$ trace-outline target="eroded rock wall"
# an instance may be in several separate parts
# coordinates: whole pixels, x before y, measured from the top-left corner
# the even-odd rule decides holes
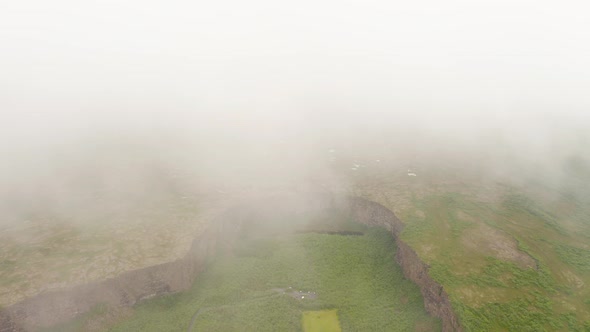
[[[444,288],[434,281],[428,274],[428,267],[409,246],[399,238],[404,225],[392,211],[378,203],[360,198],[337,197],[327,194],[322,194],[311,197],[305,195],[305,199],[298,199],[280,204],[276,197],[268,202],[262,212],[253,208],[247,204],[230,209],[210,225],[209,229],[195,238],[189,251],[182,259],[121,274],[117,277],[99,282],[82,285],[68,289],[44,293],[0,310],[0,332],[29,331],[66,322],[93,309],[96,305],[103,304],[127,307],[132,306],[144,299],[164,294],[177,292],[189,289],[205,266],[208,259],[218,252],[231,250],[233,243],[241,234],[242,222],[250,217],[269,219],[279,218],[283,209],[282,213],[318,212],[327,209],[345,209],[355,221],[365,224],[384,227],[395,237],[398,249],[395,259],[401,267],[406,278],[417,284],[421,290],[427,312],[442,319],[443,331],[462,331]]]
[[[432,279],[428,273],[429,266],[423,262],[421,260],[414,250],[401,239],[400,235],[404,225],[395,215],[392,211],[378,203],[361,198],[349,198],[349,205],[351,216],[358,222],[369,225],[382,226],[389,230],[395,238],[397,246],[396,261],[401,267],[405,277],[419,286],[423,297],[426,311],[432,315],[441,319],[443,332],[452,331],[462,331],[459,321],[453,310],[448,296],[441,285]]]
[[[425,310],[432,315],[442,319],[442,331],[462,331],[457,317],[453,310],[448,296],[441,285],[434,281],[428,274],[428,266],[422,262],[414,250],[404,242],[398,239],[397,246],[396,260],[402,268],[405,277],[412,281],[419,286],[422,295],[424,299]]]
[[[203,270],[208,259],[220,250],[227,250],[238,235],[240,224],[238,215],[235,210],[229,210],[204,232],[195,238],[189,251],[184,257],[178,260],[124,273],[116,277],[102,281],[77,286],[67,289],[47,292],[22,301],[0,310],[0,332],[31,331],[69,321],[79,315],[90,311],[98,305],[103,304],[110,306],[132,306],[144,299],[164,294],[177,292],[189,289],[192,285],[199,273]]]

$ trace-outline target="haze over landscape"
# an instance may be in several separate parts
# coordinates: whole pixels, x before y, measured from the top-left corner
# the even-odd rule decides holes
[[[590,83],[589,5],[583,2],[529,1],[300,1],[292,4],[258,0],[202,2],[26,0],[0,3],[0,309],[0,331],[89,330],[191,330],[273,330],[272,325],[251,325],[267,307],[280,308],[267,319],[285,330],[324,331],[316,321],[336,322],[338,330],[447,331],[585,331],[590,329]],[[52,314],[47,304],[76,303],[77,290],[98,283],[117,294],[127,275],[172,262],[182,262],[191,273],[172,267],[153,274],[162,287],[124,295],[134,300],[104,298]],[[346,281],[338,280],[338,273],[356,254],[361,265]],[[428,284],[414,278],[418,267],[427,266]],[[260,312],[238,308],[250,301],[260,304]],[[304,291],[314,295],[308,304],[297,297]],[[171,282],[161,275],[181,275],[191,276]],[[270,235],[250,236],[259,228],[267,228]],[[223,326],[226,315],[240,317]],[[253,275],[249,263],[265,273]],[[439,286],[441,298],[428,295]],[[345,295],[341,290],[355,288],[359,292]],[[176,326],[167,313],[185,324]],[[208,247],[224,247],[211,254]],[[164,309],[159,301],[174,303]]]

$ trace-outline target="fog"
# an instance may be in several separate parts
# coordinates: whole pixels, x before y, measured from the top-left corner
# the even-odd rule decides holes
[[[204,191],[240,186],[311,182],[347,183],[347,178],[332,172],[325,152],[332,147],[352,158],[366,154],[403,165],[426,164],[433,168],[441,158],[464,166],[465,162],[494,176],[536,174],[552,181],[561,181],[567,161],[573,158],[588,166],[590,62],[588,6],[585,2],[529,1],[428,1],[406,2],[370,1],[299,1],[293,4],[270,1],[161,2],[157,1],[23,1],[4,2],[0,6],[0,173],[4,209],[26,206],[39,199],[54,207],[79,204],[72,198],[93,188],[109,188],[120,193],[117,199],[159,190],[168,179],[183,173],[181,187]]]

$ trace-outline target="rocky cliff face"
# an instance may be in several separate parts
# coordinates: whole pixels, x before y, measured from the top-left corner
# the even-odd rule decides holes
[[[29,331],[65,322],[91,310],[97,305],[104,304],[115,307],[125,307],[132,306],[144,299],[160,295],[189,289],[205,266],[207,260],[218,252],[230,250],[236,239],[242,235],[241,228],[246,219],[253,216],[258,220],[262,219],[277,220],[276,208],[280,206],[276,202],[266,204],[266,211],[259,211],[244,205],[229,210],[211,225],[209,229],[195,239],[189,252],[181,259],[171,262],[129,272],[108,280],[79,286],[64,290],[50,292],[33,297],[8,307],[0,311],[0,332]],[[434,316],[441,318],[443,325],[443,331],[462,331],[457,318],[453,312],[448,297],[443,288],[428,275],[428,266],[422,262],[414,251],[399,238],[403,225],[393,212],[377,203],[360,198],[338,198],[328,195],[320,195],[312,199],[294,200],[290,203],[283,203],[281,214],[308,212],[316,212],[327,209],[346,209],[356,221],[369,225],[381,226],[390,231],[395,238],[398,247],[396,259],[402,268],[405,276],[420,287],[424,300],[426,310]]]
[[[143,299],[167,293],[189,289],[196,275],[202,270],[207,256],[215,244],[214,237],[204,236],[196,240],[197,246],[203,250],[197,254],[191,253],[179,260],[129,272],[122,274],[115,278],[99,282],[79,286],[69,289],[45,293],[18,303],[3,310],[0,314],[0,331],[4,332],[13,331],[28,331],[64,322],[74,318],[78,315],[92,310],[95,305],[102,304],[113,306],[131,306]]]
[[[399,235],[403,229],[403,223],[397,218],[393,212],[380,204],[375,202],[360,198],[349,198],[349,207],[351,215],[356,221],[364,224],[384,227],[390,231],[396,240],[397,247],[396,260],[401,267],[405,277],[417,284],[421,291],[424,301],[425,309],[432,315],[441,319],[443,332],[450,331],[462,331],[459,321],[453,310],[448,296],[441,285],[434,281],[428,274],[428,265],[421,261],[415,251],[402,240]]]
[[[397,246],[396,260],[402,268],[405,277],[417,284],[420,287],[423,298],[426,311],[432,315],[441,318],[443,331],[462,331],[458,319],[453,310],[448,296],[441,285],[434,281],[428,274],[428,266],[422,262],[416,253],[405,243],[398,239]]]
[[[46,327],[65,322],[91,310],[97,305],[102,304],[115,307],[122,306],[132,306],[144,299],[164,294],[186,290],[190,288],[197,276],[203,269],[208,259],[218,251],[227,249],[229,245],[237,236],[240,223],[235,210],[230,210],[208,229],[194,240],[188,253],[181,259],[174,261],[124,273],[114,278],[57,291],[47,292],[20,302],[0,310],[0,332],[25,331],[33,331],[42,327]]]

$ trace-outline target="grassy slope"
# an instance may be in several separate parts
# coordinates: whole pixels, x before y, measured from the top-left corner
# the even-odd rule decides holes
[[[403,234],[403,239],[410,243],[432,267],[431,274],[437,281],[441,282],[450,294],[463,324],[470,331],[513,330],[524,331],[579,331],[590,330],[590,306],[587,300],[590,294],[586,285],[590,285],[590,273],[585,269],[590,260],[587,249],[583,248],[586,239],[582,236],[571,234],[559,226],[552,214],[521,195],[508,195],[500,205],[493,205],[477,202],[463,195],[446,194],[432,196],[415,202],[415,206],[425,213],[423,219],[411,213],[403,217],[408,225]],[[484,252],[467,250],[464,245],[464,232],[482,222],[517,239],[519,249],[537,260],[538,270],[527,268],[489,255]],[[468,221],[457,216],[459,211],[469,214]]]
[[[406,225],[402,238],[411,245],[421,258],[430,264],[432,277],[441,283],[450,295],[455,309],[467,331],[590,331],[590,241],[590,212],[587,203],[580,201],[586,196],[577,194],[577,199],[568,194],[568,188],[550,188],[537,183],[526,183],[519,187],[493,181],[477,174],[460,172],[442,167],[418,170],[418,177],[408,177],[403,169],[384,168],[379,170],[374,167],[363,172],[355,172],[350,193],[379,202],[392,209]],[[538,270],[527,268],[498,256],[491,250],[478,248],[480,239],[471,239],[472,247],[468,247],[469,237],[479,233],[485,239],[488,232],[498,232],[515,244],[516,251],[526,253],[536,261]]]
[[[176,197],[172,199],[155,200],[144,206],[122,211],[104,211],[94,214],[82,214],[75,222],[62,217],[31,218],[30,221],[6,230],[0,230],[0,305],[8,305],[29,296],[33,296],[46,288],[58,288],[69,285],[89,282],[115,276],[123,272],[169,261],[184,255],[197,231],[201,226],[203,218],[195,202]]]
[[[252,250],[243,251],[241,256],[221,258],[211,265],[189,292],[150,300],[138,306],[131,318],[114,327],[111,331],[185,331],[194,313],[201,309],[195,321],[194,331],[298,331],[302,330],[302,312],[312,310],[337,309],[341,326],[344,331],[370,331],[374,330],[409,331],[416,329],[423,331],[434,331],[440,329],[438,321],[427,315],[423,308],[422,299],[416,286],[404,279],[399,268],[394,264],[395,245],[383,230],[372,230],[364,236],[342,236],[315,234],[305,234],[285,236],[271,240],[258,240],[251,244]],[[288,288],[317,292],[319,298],[302,300],[281,294],[272,288]]]

